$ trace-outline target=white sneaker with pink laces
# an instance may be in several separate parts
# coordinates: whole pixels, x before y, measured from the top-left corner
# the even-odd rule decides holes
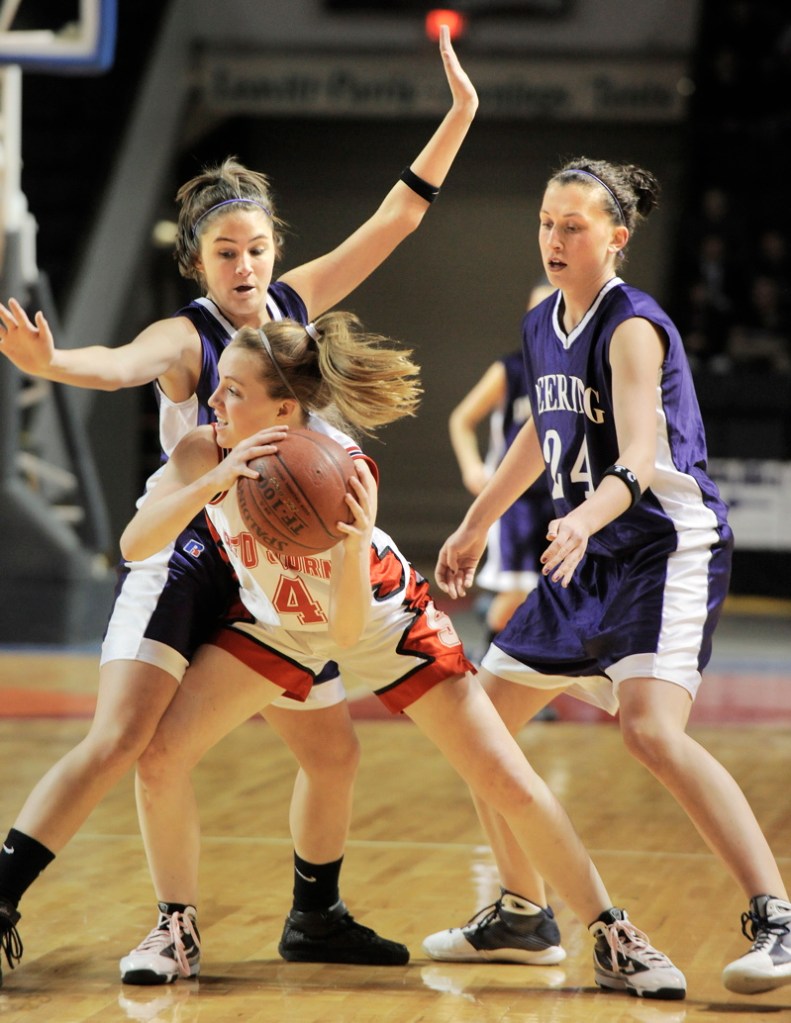
[[[187,906],[183,912],[167,912],[167,904],[159,903],[159,917],[157,925],[137,947],[120,960],[121,982],[136,985],[148,985],[169,984],[180,978],[196,977],[200,970],[200,957],[201,947],[194,906]]]
[[[596,940],[594,951],[595,984],[604,989],[626,992],[637,997],[667,1000],[679,1000],[686,997],[686,978],[673,964],[668,957],[651,946],[646,935],[630,922],[624,910],[610,908],[587,928]]]

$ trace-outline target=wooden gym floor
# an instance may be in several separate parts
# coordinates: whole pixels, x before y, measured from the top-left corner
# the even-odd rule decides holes
[[[593,983],[589,935],[560,902],[554,902],[569,958],[556,968],[434,963],[424,956],[419,943],[428,932],[463,921],[497,896],[497,880],[465,787],[409,721],[384,718],[368,696],[352,694],[363,750],[353,826],[343,871],[342,892],[356,918],[409,945],[413,961],[401,969],[287,964],[278,958],[276,946],[290,900],[291,858],[286,809],[295,768],[290,756],[262,721],[250,721],[208,756],[195,777],[204,818],[200,918],[204,949],[202,977],[163,988],[133,988],[119,984],[117,962],[153,926],[155,911],[134,813],[131,779],[126,779],[93,814],[80,833],[25,896],[20,931],[26,948],[22,964],[12,972],[4,965],[0,1023],[77,1023],[136,1020],[152,1023],[219,1023],[287,1020],[291,1023],[546,1023],[791,1021],[791,987],[753,997],[730,995],[719,983],[722,966],[749,947],[738,926],[745,901],[669,796],[626,755],[616,727],[561,704],[558,720],[532,723],[521,736],[524,749],[566,805],[617,903],[627,905],[633,918],[688,976],[688,998],[683,1003],[657,1003],[597,992]],[[734,608],[720,627],[713,663],[690,730],[730,769],[746,791],[791,884],[788,780],[791,775],[791,652],[789,608]],[[95,651],[0,650],[0,828],[4,835],[29,789],[49,765],[84,735],[97,673]]]

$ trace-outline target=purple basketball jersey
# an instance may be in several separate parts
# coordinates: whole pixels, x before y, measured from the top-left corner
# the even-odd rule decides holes
[[[614,419],[609,351],[613,332],[624,320],[639,316],[654,324],[665,338],[667,348],[657,395],[657,460],[654,481],[639,503],[599,531],[590,541],[588,551],[605,555],[622,553],[664,536],[673,550],[678,532],[696,528],[728,529],[726,507],[706,470],[707,456],[702,419],[686,355],[677,328],[651,296],[615,278],[605,285],[579,325],[567,337],[561,326],[559,316],[561,293],[556,293],[526,315],[523,322],[525,366],[535,421],[544,455],[550,493],[558,517],[578,506],[598,486],[606,469],[617,461],[619,451]]]

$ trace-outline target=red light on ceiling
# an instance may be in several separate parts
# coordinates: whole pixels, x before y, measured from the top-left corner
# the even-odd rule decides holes
[[[438,41],[441,25],[448,25],[451,41],[456,41],[462,37],[467,27],[467,19],[461,12],[451,9],[434,9],[427,12],[425,19],[425,29],[427,37],[433,42]]]

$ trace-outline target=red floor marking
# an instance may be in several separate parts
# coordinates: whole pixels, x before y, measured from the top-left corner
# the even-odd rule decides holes
[[[691,717],[692,724],[762,723],[771,724],[791,724],[791,677],[779,674],[729,674],[707,675],[694,705]],[[35,689],[0,687],[0,718],[92,718],[97,700],[95,695]],[[568,696],[560,696],[553,704],[559,721],[614,723],[615,719],[601,710]],[[367,695],[350,702],[351,716],[357,720],[407,721],[406,715],[392,715],[375,695]]]
[[[779,724],[791,724],[791,679],[788,675],[756,674],[711,674],[706,676],[693,707],[691,718],[692,724],[726,724],[730,723]],[[561,696],[553,702],[558,721],[606,723],[613,724],[617,720],[602,710],[569,696]],[[367,696],[350,703],[352,718],[360,720],[404,720],[404,715],[392,716],[375,696]]]
[[[743,674],[728,673],[706,675],[692,710],[691,719],[692,723],[754,723],[785,724],[791,722],[791,679],[788,675],[767,673]]]
[[[96,702],[96,695],[20,688],[0,688],[0,718],[92,718]]]

